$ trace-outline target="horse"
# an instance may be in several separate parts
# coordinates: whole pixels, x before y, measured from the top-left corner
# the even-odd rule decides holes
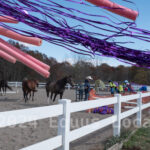
[[[37,92],[37,89],[36,89],[38,86],[38,81],[34,79],[28,80],[30,79],[24,79],[22,83],[23,97],[24,95],[25,104],[27,101],[27,100],[31,98],[32,95],[32,101],[34,101],[34,92]],[[29,97],[28,99],[28,94],[30,94]]]
[[[51,82],[47,82],[46,86],[47,100],[49,104],[50,95],[49,94],[51,91],[51,99],[53,98],[53,101],[54,102],[56,98],[57,95],[60,94],[60,99],[62,99],[64,91],[65,91],[65,87],[68,82],[73,88],[73,86],[74,84],[71,76],[65,76],[65,77],[57,81]],[[53,97],[53,93],[54,95],[54,99]]]
[[[0,81],[0,91],[1,93],[2,91],[1,96],[3,92],[4,95],[6,95],[7,88],[8,89],[12,91],[12,88],[9,86],[7,81],[3,79],[3,80]]]
[[[97,94],[101,93],[100,92],[101,89],[102,91],[106,88],[105,83],[101,80],[99,79],[95,81],[95,89]]]

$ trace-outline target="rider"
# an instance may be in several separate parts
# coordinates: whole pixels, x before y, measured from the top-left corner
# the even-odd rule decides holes
[[[118,83],[118,91],[119,93],[123,93],[124,91],[123,85],[119,82]]]
[[[85,80],[84,87],[85,96],[85,100],[88,100],[89,96],[90,88],[90,80],[93,80],[91,76],[87,76]]]
[[[110,80],[109,82],[110,88],[111,95],[112,94],[114,94],[115,90],[117,93],[117,87],[115,83]]]
[[[79,93],[79,99],[80,101],[83,100],[84,88],[84,83],[80,82],[78,85],[77,89]]]
[[[99,94],[101,88],[102,91],[103,90],[106,88],[104,82],[101,80],[99,79],[95,81],[95,89],[97,94]]]

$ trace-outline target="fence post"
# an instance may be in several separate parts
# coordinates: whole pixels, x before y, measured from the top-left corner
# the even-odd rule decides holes
[[[68,89],[71,90],[71,86],[70,83]]]
[[[118,103],[114,104],[114,115],[118,116],[117,117],[117,121],[113,124],[113,136],[120,136],[121,124],[121,118],[120,120],[121,112],[121,95],[119,94],[115,94],[115,97],[117,97],[117,102]]]
[[[15,86],[17,89],[18,83],[17,81]]]
[[[143,93],[139,92],[138,91],[139,97],[137,100],[137,106],[139,107],[139,111],[137,113],[137,126],[140,127],[141,126],[142,118],[142,94]]]
[[[62,135],[62,146],[57,150],[69,150],[69,141],[70,125],[70,108],[71,100],[61,99],[63,100],[59,100],[59,104],[63,104],[63,115],[59,116],[58,119],[58,135]]]

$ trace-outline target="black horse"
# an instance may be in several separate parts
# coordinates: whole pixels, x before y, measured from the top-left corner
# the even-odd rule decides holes
[[[48,101],[49,104],[50,95],[49,94],[51,91],[51,99],[53,98],[53,101],[54,102],[56,98],[57,94],[60,94],[60,99],[62,99],[66,84],[69,83],[72,87],[73,85],[73,81],[71,76],[67,76],[65,77],[60,80],[52,82],[48,82],[46,85],[46,90]],[[53,93],[54,95],[54,99],[53,97]]]
[[[6,95],[6,93],[7,89],[8,89],[12,90],[13,89],[9,86],[7,81],[5,80],[1,80],[0,83],[0,92],[2,92],[2,94]]]

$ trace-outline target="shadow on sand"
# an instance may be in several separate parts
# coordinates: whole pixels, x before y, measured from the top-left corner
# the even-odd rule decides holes
[[[0,102],[16,102],[20,100],[18,99],[9,99],[6,97],[2,98],[0,98]]]

